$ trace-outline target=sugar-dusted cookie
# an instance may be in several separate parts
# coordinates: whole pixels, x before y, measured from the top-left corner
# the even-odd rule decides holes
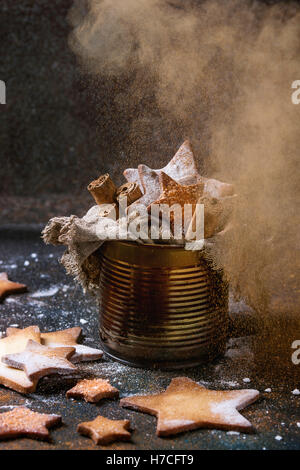
[[[1,361],[7,365],[14,368],[24,370],[27,376],[31,380],[37,380],[47,375],[54,374],[70,374],[78,369],[68,360],[74,353],[75,349],[71,347],[61,347],[51,348],[42,345],[32,340],[29,340],[24,350],[20,352],[12,354],[7,354],[2,356]],[[14,335],[8,338],[13,338],[16,336]]]
[[[119,396],[119,391],[115,387],[111,386],[108,380],[96,378],[97,379],[85,379],[80,381],[71,389],[67,391],[66,396],[69,398],[83,398],[87,402],[95,403],[99,401],[104,398],[115,398]]]
[[[115,441],[126,441],[130,440],[131,436],[129,431],[130,427],[130,422],[127,420],[111,420],[102,416],[98,416],[97,418],[92,421],[87,422],[83,422],[78,425],[77,430],[80,434],[90,437],[93,440],[95,444],[99,444],[106,445]]]
[[[161,194],[158,199],[148,206],[149,213],[154,205],[165,205],[169,208],[176,204],[185,210],[182,211],[186,225],[188,226],[191,220],[196,207],[197,202],[202,195],[204,186],[202,182],[191,185],[182,185],[178,183],[169,176],[162,171],[159,175],[159,181],[161,189]],[[190,207],[189,218],[184,206],[189,205]],[[171,211],[170,218],[171,222],[174,223],[174,213]],[[181,223],[181,216],[180,221]]]
[[[24,284],[13,282],[8,280],[8,276],[7,273],[3,272],[4,273],[0,273],[0,301],[4,299],[7,295],[13,294],[22,293],[27,291],[27,286]]]
[[[158,174],[162,171],[168,175],[176,181],[180,181],[182,179],[188,182],[183,184],[192,184],[197,183],[198,174],[193,152],[190,143],[187,139],[180,147],[174,156],[170,161],[165,167],[160,169],[152,170],[144,164],[143,166],[154,172]],[[126,179],[131,182],[140,181],[143,187],[143,180],[141,177],[140,164],[138,169],[132,169],[134,168],[126,169],[123,173]]]
[[[133,204],[129,208],[130,212],[135,209],[138,205],[144,205],[146,209],[153,201],[154,201],[159,197],[161,193],[161,189],[159,181],[159,176],[157,172],[151,169],[145,165],[138,165],[138,172],[141,183],[143,190],[143,195]]]
[[[24,371],[9,367],[1,361],[2,357],[6,355],[18,353],[24,350],[29,340],[33,340],[38,343],[40,342],[40,329],[36,326],[32,326],[18,331],[12,336],[0,339],[0,384],[22,393],[29,393],[35,391],[38,380],[36,379],[29,379]]]
[[[49,428],[50,428],[61,423],[61,416],[52,414],[44,414],[32,411],[26,407],[15,407],[13,410],[0,414],[0,440],[20,437],[24,437],[44,440],[49,438]]]
[[[155,395],[139,396],[132,396],[121,400],[119,405],[157,416],[158,420],[157,425],[157,436],[166,436],[198,428],[212,428],[248,432],[253,429],[252,424],[237,411],[242,409],[253,402],[258,398],[259,394],[258,390],[251,390],[217,391],[207,389],[186,377],[173,378],[167,389],[163,392]]]
[[[58,347],[69,346],[75,348],[75,353],[71,356],[70,361],[74,363],[96,360],[101,358],[104,351],[79,344],[78,345],[77,341],[81,334],[82,329],[79,327],[74,327],[68,329],[57,331],[51,332],[41,333],[41,343],[46,346],[53,348]],[[16,332],[21,330],[17,328],[9,327],[6,331],[7,336],[11,336]]]

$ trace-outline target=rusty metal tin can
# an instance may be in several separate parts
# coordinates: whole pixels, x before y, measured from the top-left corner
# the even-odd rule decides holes
[[[103,348],[107,355],[121,362],[137,367],[171,369],[193,366],[210,361],[224,352],[228,327],[228,289],[222,278],[222,274],[213,270],[205,259],[202,252],[188,251],[180,247],[164,245],[139,245],[133,242],[119,241],[105,242],[100,251],[101,261],[100,290],[100,335]]]

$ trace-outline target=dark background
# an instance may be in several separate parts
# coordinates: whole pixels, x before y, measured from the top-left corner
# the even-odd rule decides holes
[[[87,184],[103,172],[110,171],[117,183],[122,183],[122,171],[128,166],[132,166],[139,161],[147,162],[151,152],[151,159],[163,154],[171,157],[185,137],[178,122],[166,121],[159,113],[154,103],[151,79],[143,75],[145,95],[116,105],[115,94],[123,92],[134,77],[130,70],[127,76],[112,80],[99,77],[95,84],[80,68],[67,42],[71,29],[68,14],[73,0],[24,0],[18,1],[0,0],[1,29],[0,36],[0,79],[5,81],[7,89],[7,105],[0,105],[0,223],[44,223],[53,215],[83,214],[93,202],[86,189]],[[129,142],[132,119],[142,115],[145,108],[152,121],[156,123],[156,129],[141,134],[138,142]]]

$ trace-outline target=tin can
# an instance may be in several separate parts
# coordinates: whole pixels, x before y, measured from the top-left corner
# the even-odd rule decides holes
[[[100,335],[103,349],[109,357],[131,366],[147,368],[173,369],[193,366],[210,361],[224,352],[228,329],[228,288],[222,277],[222,273],[213,270],[201,251],[188,251],[181,247],[162,245],[139,245],[133,242],[121,241],[110,241],[103,244],[100,251],[101,263],[100,286]]]

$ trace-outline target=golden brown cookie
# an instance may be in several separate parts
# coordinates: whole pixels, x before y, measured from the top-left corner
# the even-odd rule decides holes
[[[8,276],[7,273],[3,272],[4,273],[0,273],[0,301],[2,300],[9,295],[12,294],[22,293],[27,291],[27,286],[24,284],[13,282],[8,280]]]
[[[6,365],[1,361],[2,357],[8,354],[13,354],[18,353],[24,350],[29,340],[33,340],[38,343],[40,342],[40,332],[38,326],[33,326],[17,331],[14,335],[1,339],[0,340],[0,384],[22,393],[29,393],[35,391],[38,380],[29,379],[24,371],[12,368]]]
[[[237,411],[254,402],[258,397],[260,393],[256,390],[245,390],[221,391],[209,390],[186,377],[173,378],[167,389],[163,392],[155,395],[139,396],[132,396],[121,400],[119,405],[157,416],[157,436],[166,436],[179,433],[185,431],[200,428],[209,428],[231,430],[246,432],[253,430],[252,424]]]
[[[111,386],[108,380],[101,379],[95,378],[97,379],[85,379],[80,381],[71,389],[67,391],[66,396],[69,398],[83,398],[87,402],[95,403],[99,401],[104,398],[115,398],[119,396],[119,392],[115,387]]]
[[[30,380],[38,380],[46,375],[55,374],[70,374],[78,369],[68,360],[74,353],[75,349],[71,347],[63,347],[51,348],[42,345],[32,340],[29,340],[24,350],[20,352],[12,354],[7,354],[2,356],[1,361],[5,364],[16,369],[22,369]],[[8,338],[15,338],[15,335],[14,335]]]
[[[77,342],[82,330],[79,326],[67,329],[58,331],[51,332],[41,333],[41,343],[45,346],[53,348],[57,347],[68,346],[75,348],[75,353],[70,357],[70,361],[73,363],[96,360],[101,358],[103,354],[103,351],[98,349],[93,348],[79,344]],[[11,336],[16,332],[21,330],[17,328],[9,327],[6,331],[7,336]]]
[[[182,219],[180,216],[180,222],[185,216],[185,222],[187,226],[189,225],[196,207],[197,202],[202,195],[204,186],[202,182],[191,185],[181,185],[164,173],[162,171],[159,175],[159,180],[161,188],[161,196],[148,207],[148,211],[152,213],[154,209],[153,206],[160,205],[164,205],[168,208],[176,204],[182,208]],[[175,217],[174,212],[170,212],[170,217],[171,225],[173,225]],[[190,205],[190,212],[189,214],[185,212],[185,205]]]
[[[78,425],[77,430],[80,434],[90,437],[94,442],[95,444],[99,444],[106,445],[115,441],[126,441],[130,440],[131,436],[130,432],[128,431],[130,427],[130,422],[127,420],[111,420],[106,418],[102,416],[98,416],[95,420],[87,422],[83,422]]]
[[[26,407],[17,407],[10,411],[0,414],[0,440],[20,437],[24,437],[44,440],[49,438],[49,428],[61,423],[61,416],[57,415],[45,414],[38,413],[31,410]]]

